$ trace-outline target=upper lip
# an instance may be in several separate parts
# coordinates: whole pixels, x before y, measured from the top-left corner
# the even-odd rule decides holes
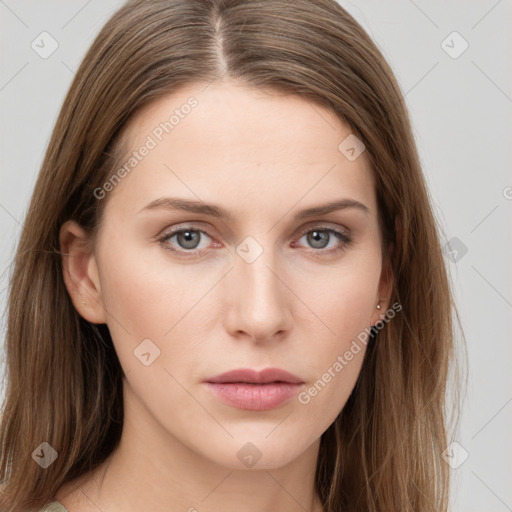
[[[267,368],[260,371],[249,369],[244,369],[242,368],[229,371],[206,380],[206,382],[215,383],[234,383],[238,382],[243,383],[256,383],[261,384],[277,382],[282,382],[296,384],[303,383],[303,380],[289,372],[278,368]]]

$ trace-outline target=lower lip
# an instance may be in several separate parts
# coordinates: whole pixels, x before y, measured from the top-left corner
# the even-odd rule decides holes
[[[281,382],[262,384],[236,383],[213,383],[207,382],[207,387],[219,396],[221,400],[228,404],[242,409],[260,411],[269,410],[277,407],[285,403],[295,395],[302,384],[296,384]]]

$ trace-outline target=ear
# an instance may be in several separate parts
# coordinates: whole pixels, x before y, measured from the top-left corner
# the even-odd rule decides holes
[[[378,295],[375,303],[375,307],[371,317],[371,325],[374,326],[376,322],[382,319],[390,306],[390,300],[394,283],[394,277],[391,263],[393,256],[393,246],[391,243],[388,248],[388,256],[384,258],[378,289]],[[377,304],[380,304],[380,309],[377,309]]]
[[[90,237],[80,225],[74,221],[67,221],[62,225],[59,237],[63,276],[66,287],[77,312],[85,319],[93,323],[106,323],[106,313],[104,308],[96,260],[90,241]]]

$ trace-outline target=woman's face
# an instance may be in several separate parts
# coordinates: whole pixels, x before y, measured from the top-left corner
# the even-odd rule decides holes
[[[296,96],[250,89],[234,82],[190,85],[150,105],[132,120],[125,135],[130,147],[123,171],[94,194],[107,201],[95,249],[87,265],[89,305],[79,307],[81,314],[90,321],[107,323],[125,376],[126,411],[136,411],[129,420],[148,435],[164,436],[196,454],[229,468],[277,468],[318,447],[319,438],[341,411],[356,383],[365,351],[361,336],[388,307],[380,274],[384,277],[374,180],[366,153],[350,135],[352,131],[330,111]],[[206,384],[216,376],[235,369],[261,370],[270,368],[282,369],[294,375],[299,384],[250,384],[246,375],[232,377],[238,384]],[[336,202],[343,202],[336,210],[307,214],[309,210]],[[277,381],[284,376],[268,373],[262,380]]]

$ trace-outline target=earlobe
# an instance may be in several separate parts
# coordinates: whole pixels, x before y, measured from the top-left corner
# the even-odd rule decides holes
[[[77,312],[85,319],[93,323],[106,323],[106,318],[101,291],[96,259],[90,243],[90,238],[86,231],[75,221],[68,221],[62,225],[59,236],[63,277],[67,290]]]
[[[389,258],[387,258],[381,272],[378,290],[378,296],[373,314],[371,318],[371,325],[373,326],[386,315],[386,311],[389,309],[391,296],[394,283],[394,275],[391,267],[392,247],[389,247]]]

